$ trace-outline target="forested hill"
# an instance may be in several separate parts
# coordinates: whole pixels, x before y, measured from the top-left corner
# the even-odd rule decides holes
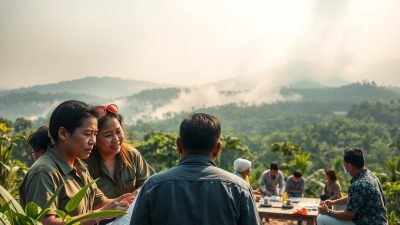
[[[386,101],[392,99],[396,99],[400,96],[399,92],[392,88],[388,88],[379,86],[372,82],[373,83],[355,83],[339,87],[325,88],[282,88],[280,92],[284,95],[288,95],[297,94],[301,95],[304,101],[331,102],[344,102],[359,103],[363,101]]]
[[[94,104],[117,103],[120,107],[120,111],[126,118],[126,123],[131,124],[139,120],[151,123],[154,119],[168,119],[160,124],[170,127],[169,121],[174,123],[192,111],[206,111],[218,115],[224,120],[238,120],[239,126],[233,125],[227,128],[241,130],[245,127],[253,127],[260,122],[267,124],[279,123],[280,119],[288,123],[283,128],[291,127],[290,124],[297,125],[307,120],[291,121],[286,119],[289,114],[303,114],[307,117],[312,116],[318,121],[322,121],[317,115],[326,115],[346,113],[352,105],[365,101],[369,102],[397,100],[400,95],[393,86],[389,88],[366,82],[347,85],[339,87],[322,87],[316,88],[316,85],[307,85],[303,83],[301,87],[297,85],[282,88],[280,92],[281,100],[257,105],[243,97],[253,90],[244,90],[238,91],[226,90],[222,91],[204,87],[179,88],[165,87],[146,89],[141,91],[136,90],[128,94],[129,88],[114,93],[127,94],[118,98],[108,93],[116,88],[123,89],[117,84],[110,82],[108,86],[96,86],[96,88],[83,88],[79,90],[71,88],[62,88],[58,85],[42,86],[41,91],[33,91],[36,87],[29,89],[20,89],[0,92],[0,117],[13,120],[19,117],[34,118],[46,116],[47,112],[51,111],[56,104],[68,99],[82,100]],[[89,79],[100,79],[103,84],[108,78],[87,78],[81,81],[86,85]],[[271,129],[255,130],[253,132],[264,133],[269,133]],[[214,101],[213,106],[204,107],[208,101]],[[212,91],[212,95],[203,94],[203,90]],[[58,92],[52,92],[54,88],[59,88]],[[263,99],[268,99],[268,96],[259,96]],[[185,107],[187,103],[193,104],[189,107]],[[103,87],[102,95],[98,95]],[[245,120],[248,124],[240,124]],[[160,112],[155,116],[153,112]],[[294,99],[288,96],[297,96]],[[119,83],[124,81],[116,79]],[[278,118],[272,116],[278,114]],[[218,98],[217,102],[213,98]]]
[[[72,80],[49,84],[41,85],[37,85],[29,87],[21,88],[12,91],[20,93],[28,92],[51,93],[60,93],[87,94],[98,96],[104,98],[114,98],[121,97],[134,94],[144,90],[156,88],[166,87],[170,87],[171,85],[157,83],[145,81],[124,79],[112,77],[93,77],[89,76],[81,79]]]

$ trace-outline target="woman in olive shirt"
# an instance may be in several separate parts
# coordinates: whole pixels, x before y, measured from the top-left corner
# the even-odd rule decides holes
[[[32,166],[26,175],[20,187],[20,200],[23,207],[29,202],[35,202],[42,208],[56,192],[57,188],[66,183],[54,202],[50,207],[53,209],[60,209],[65,211],[65,207],[68,201],[84,186],[92,181],[85,164],[80,160],[88,158],[95,144],[97,129],[97,115],[94,109],[85,103],[78,101],[66,101],[57,106],[51,116],[49,126],[49,132],[54,142],[53,146],[48,146],[47,150]],[[100,211],[114,209],[121,210],[125,210],[133,198],[130,194],[121,196],[116,199],[108,199],[94,183],[76,209],[68,214],[74,218],[96,211]],[[41,223],[55,225],[62,224],[62,220],[55,215],[54,211],[50,211],[48,216],[43,219]],[[97,223],[98,219],[87,219],[80,223],[89,225]]]
[[[114,198],[123,194],[132,192],[140,187],[148,177],[154,174],[154,170],[145,160],[137,150],[131,147],[124,142],[125,138],[122,123],[122,117],[118,112],[118,107],[114,104],[108,104],[110,105],[96,107],[96,111],[98,112],[98,132],[96,145],[92,153],[87,161],[89,166],[88,167],[90,173],[94,179],[99,178],[97,185],[107,197]]]

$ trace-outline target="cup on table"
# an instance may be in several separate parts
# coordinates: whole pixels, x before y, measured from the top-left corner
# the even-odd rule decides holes
[[[265,205],[267,205],[271,202],[269,202],[269,198],[265,197],[263,199]]]
[[[291,199],[287,199],[286,202],[287,205],[291,205],[292,204],[292,200]]]

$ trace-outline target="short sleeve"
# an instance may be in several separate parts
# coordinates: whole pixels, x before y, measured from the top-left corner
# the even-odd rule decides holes
[[[135,164],[136,170],[135,176],[136,178],[136,183],[137,181],[136,187],[140,187],[144,182],[146,180],[152,175],[155,173],[154,169],[150,166],[142,156],[136,149],[132,149],[131,152],[132,158]]]
[[[57,189],[60,185],[56,182],[54,178],[50,173],[46,172],[39,172],[34,174],[28,175],[27,180],[22,184],[20,190],[21,200],[21,204],[24,208],[28,202],[33,202],[37,204],[43,209],[47,203],[56,192]],[[49,206],[53,209],[58,209],[58,198]],[[51,211],[50,214],[54,214]]]

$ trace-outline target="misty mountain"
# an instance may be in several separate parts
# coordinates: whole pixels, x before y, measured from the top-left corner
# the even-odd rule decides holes
[[[352,104],[368,101],[385,101],[396,100],[400,98],[399,88],[379,86],[373,82],[355,83],[338,87],[327,87],[311,80],[304,80],[289,86],[277,89],[276,97],[272,101],[262,102],[264,101],[253,102],[254,99],[268,100],[268,92],[253,92],[252,88],[245,90],[218,90],[214,88],[205,86],[186,88],[160,88],[148,89],[121,97],[111,97],[105,98],[101,95],[63,92],[64,93],[45,93],[20,89],[0,92],[0,116],[9,119],[14,119],[18,117],[35,118],[48,116],[55,106],[63,101],[71,99],[81,100],[96,105],[101,104],[114,103],[118,105],[121,113],[125,118],[126,123],[131,124],[139,120],[145,121],[160,120],[167,118],[172,118],[179,114],[192,112],[200,109],[217,108],[223,109],[225,105],[236,105],[244,111],[248,108],[263,105],[267,108],[277,103],[290,102],[301,105],[318,104],[316,105],[327,104],[333,107],[318,107],[314,110],[314,114],[325,113],[346,112]],[[79,79],[71,82],[61,82],[57,84],[43,85],[42,91],[57,87],[61,90],[71,90],[67,88],[60,88],[62,83],[70,84],[79,83]],[[98,81],[104,85],[105,81],[123,81],[122,79],[106,78],[93,78],[89,77],[81,80],[86,81]],[[283,109],[291,111],[290,106]],[[224,113],[229,113],[225,109]]]
[[[282,95],[290,95],[297,94],[302,96],[302,101],[321,102],[340,102],[359,103],[365,101],[383,101],[394,100],[400,98],[400,93],[390,88],[385,87],[376,85],[374,82],[368,83],[367,81],[362,83],[354,83],[338,87],[328,88],[283,88],[281,90]]]
[[[0,117],[11,119],[15,119],[19,117],[24,117],[30,119],[35,119],[39,117],[47,117],[54,108],[60,103],[67,100],[79,100],[84,101],[91,104],[101,104],[110,100],[99,97],[87,94],[61,93],[41,93],[34,91],[24,92],[20,92],[8,91],[0,93]]]
[[[88,94],[105,98],[115,98],[134,94],[140,92],[144,90],[158,88],[166,87],[170,87],[172,85],[168,85],[151,82],[125,79],[110,77],[87,77],[85,78],[79,79],[50,84],[42,85],[38,85],[30,87],[16,89],[12,92],[28,92],[51,93],[61,93],[65,92],[77,94]]]
[[[248,75],[239,76],[207,84],[203,86],[213,86],[219,90],[249,90],[254,88],[261,84],[278,87],[287,86],[298,88],[312,88],[333,87],[337,87],[348,84],[349,82],[343,79],[338,75],[340,71],[336,71],[321,65],[304,60],[295,60],[282,65],[266,69],[266,70]]]

